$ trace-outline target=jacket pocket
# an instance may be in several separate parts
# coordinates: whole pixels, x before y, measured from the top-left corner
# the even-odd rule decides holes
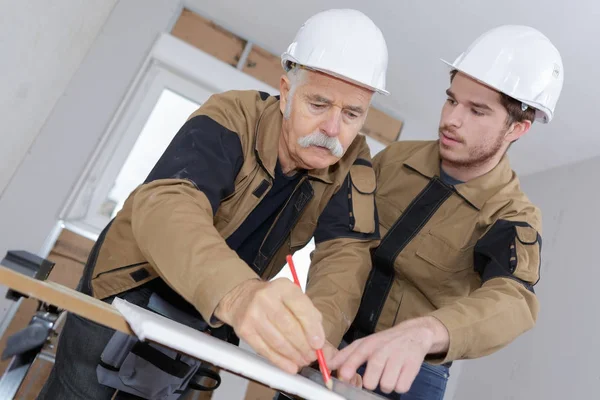
[[[305,247],[310,241],[313,237],[314,232],[316,228],[316,224],[311,221],[304,221],[300,220],[293,228],[290,237],[290,249],[300,249]]]
[[[473,246],[468,246],[461,249],[456,249],[444,240],[430,233],[427,233],[419,246],[416,254],[421,258],[440,270],[448,273],[459,272],[469,269],[473,269]]]
[[[420,289],[430,300],[434,301],[440,305],[449,298],[468,295],[474,286],[478,285],[476,281],[477,275],[474,270],[473,261],[473,245],[458,249],[449,244],[445,240],[430,233],[426,233],[416,252],[417,259],[422,260],[413,268],[421,268],[425,270],[417,272],[419,279],[424,281],[415,282]]]
[[[535,284],[539,280],[539,276],[541,263],[541,238],[537,231],[530,226],[515,226],[516,234],[516,239],[513,245],[515,247],[514,251],[516,259],[513,274],[524,280]]]
[[[375,202],[376,178],[373,169],[370,165],[355,164],[350,169],[350,189],[349,193],[350,209],[350,226],[353,231],[363,233],[375,233]]]

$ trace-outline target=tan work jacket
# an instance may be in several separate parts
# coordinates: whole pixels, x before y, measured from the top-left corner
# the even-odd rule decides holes
[[[99,238],[87,265],[88,291],[98,298],[105,298],[134,288],[158,277],[162,278],[209,321],[222,297],[241,282],[258,277],[269,279],[276,275],[285,264],[285,256],[303,248],[314,235],[317,246],[312,258],[307,292],[324,317],[324,325],[328,340],[337,344],[354,317],[370,267],[370,248],[378,238],[378,227],[375,223],[375,177],[371,164],[369,149],[363,137],[357,137],[340,161],[327,169],[309,171],[300,181],[276,218],[251,265],[242,261],[226,242],[268,193],[273,184],[282,122],[279,98],[255,91],[235,91],[213,96],[192,115],[173,140],[144,183],[129,196],[123,208]]]
[[[438,318],[450,332],[450,345],[448,353],[431,361],[439,363],[482,356],[494,352],[534,326],[539,306],[532,286],[539,280],[541,237],[541,213],[521,191],[518,178],[511,169],[506,155],[493,170],[483,176],[453,187],[440,182],[440,155],[437,141],[406,142],[395,143],[377,155],[373,162],[377,177],[376,201],[382,241],[374,256],[374,268],[366,288],[360,311],[355,324],[365,331],[386,329],[408,319],[428,315]],[[394,233],[393,240],[385,240],[388,234]]]

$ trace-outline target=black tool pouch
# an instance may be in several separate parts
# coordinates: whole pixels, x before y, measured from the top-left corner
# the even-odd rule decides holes
[[[208,391],[216,389],[220,384],[220,376],[197,359],[184,355],[158,344],[143,342],[134,337],[121,332],[115,332],[102,353],[97,372],[99,383],[149,400],[171,400],[178,399],[187,389]],[[145,307],[166,317],[204,332],[208,327],[206,322],[190,315],[172,306],[154,293]]]

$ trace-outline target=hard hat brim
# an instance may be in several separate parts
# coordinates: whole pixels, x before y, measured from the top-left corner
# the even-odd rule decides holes
[[[540,105],[531,103],[531,102],[518,98],[506,94],[506,95],[531,107],[535,109],[536,113],[536,120],[542,123],[549,123],[552,118]],[[458,71],[484,85],[500,93],[505,93],[499,88],[494,85],[488,83],[483,81],[472,75],[462,70],[453,63],[447,61],[443,59],[439,59],[451,69],[449,70],[454,70]]]
[[[341,74],[336,73],[328,69],[313,65],[309,65],[301,63],[288,53],[284,53],[282,56],[282,66],[285,72],[285,64],[289,62],[296,64],[305,68],[311,70],[317,71],[334,77],[345,81],[360,87],[368,89],[372,91],[386,96],[391,95],[387,90],[371,86],[359,81],[353,79]]]

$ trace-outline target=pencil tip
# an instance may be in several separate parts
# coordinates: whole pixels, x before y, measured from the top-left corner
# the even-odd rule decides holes
[[[333,390],[333,382],[330,378],[327,382],[325,382],[326,387],[330,390]]]

